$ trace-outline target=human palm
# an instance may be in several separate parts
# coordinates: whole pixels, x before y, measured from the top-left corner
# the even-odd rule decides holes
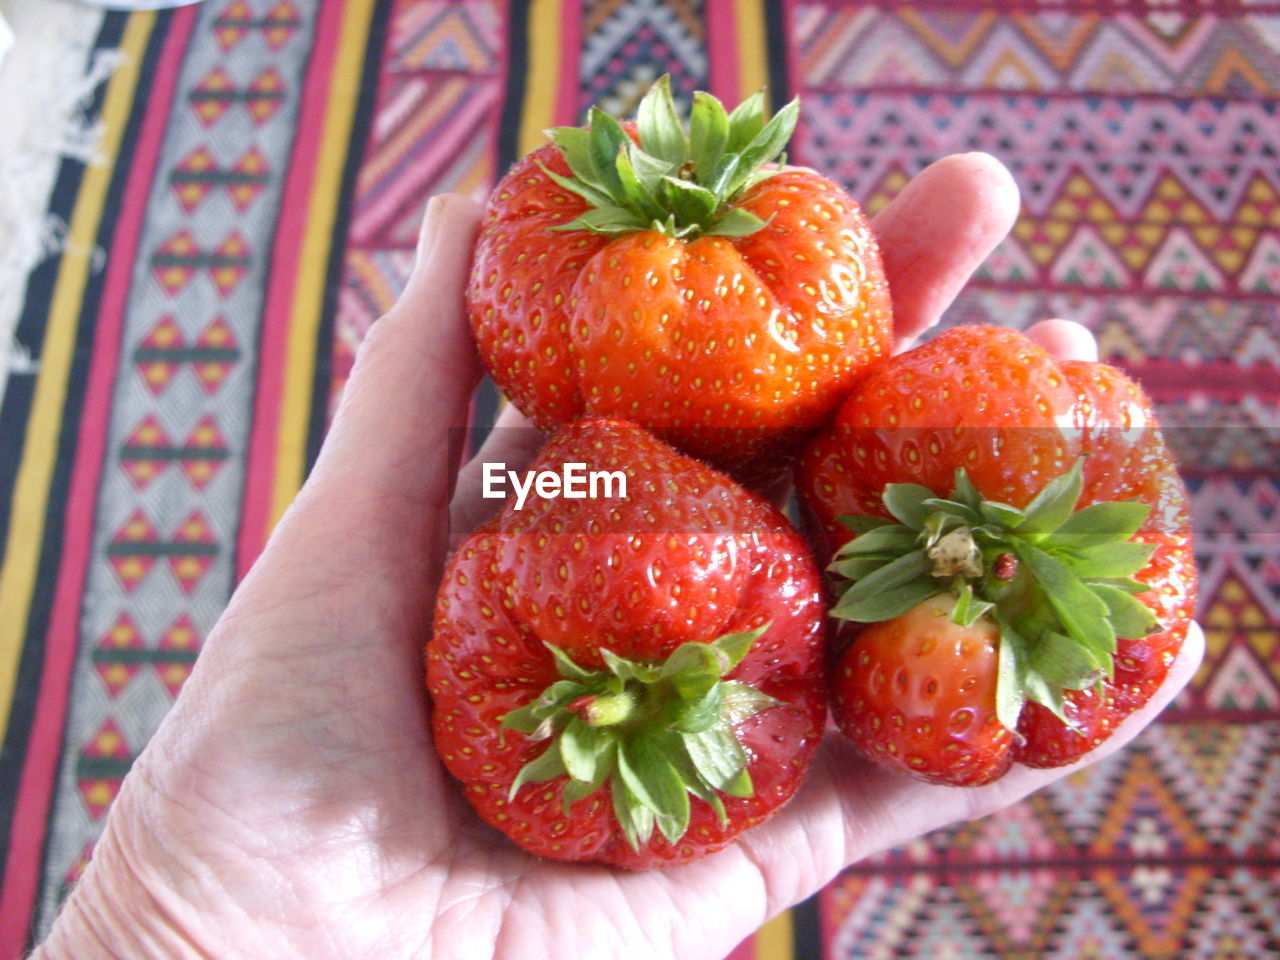
[[[948,823],[999,809],[1066,772],[1019,769],[988,787],[970,790],[926,785],[869,766],[839,737],[824,742],[798,796],[774,818],[719,854],[677,868],[631,873],[604,866],[547,862],[525,853],[473,814],[435,755],[430,737],[421,653],[450,533],[466,532],[485,515],[474,466],[456,477],[452,456],[480,370],[460,304],[477,207],[461,198],[442,198],[429,208],[413,276],[398,306],[372,328],[316,468],[214,631],[182,695],[125,782],[91,866],[40,952],[40,957],[419,958],[713,957],[724,954],[768,917],[812,892],[861,857]],[[1013,221],[1018,196],[1006,172],[987,157],[949,157],[920,176],[875,222],[893,289],[898,341],[907,342],[931,325]],[[1091,759],[1131,738],[1189,678],[1200,658],[1201,634],[1193,631],[1163,690]],[[531,431],[499,430],[478,458],[517,464],[533,455]],[[1059,355],[1087,352],[1092,343],[1077,327],[1050,322],[1034,333]],[[501,423],[516,426],[520,417],[508,410]]]

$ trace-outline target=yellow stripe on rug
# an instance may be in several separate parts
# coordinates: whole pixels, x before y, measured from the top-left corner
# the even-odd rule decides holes
[[[301,486],[306,468],[308,428],[312,411],[317,342],[322,318],[330,255],[341,192],[340,185],[351,145],[351,134],[361,89],[364,62],[375,0],[350,0],[345,10],[336,57],[330,72],[332,78],[325,115],[325,128],[319,148],[290,315],[280,413],[270,521],[273,528]]]
[[[528,17],[528,65],[519,128],[518,155],[522,156],[547,143],[544,131],[555,125],[563,56],[561,34],[564,16],[579,15],[577,11],[566,11],[564,0],[531,0]]]
[[[739,93],[738,102],[765,88],[768,82],[768,53],[766,36],[764,0],[735,0],[735,24],[737,33]],[[777,91],[766,91],[766,100],[770,110],[778,108]]]

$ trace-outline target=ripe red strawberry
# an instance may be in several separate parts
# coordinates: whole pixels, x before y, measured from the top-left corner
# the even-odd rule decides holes
[[[967,785],[986,783],[1005,773],[1011,762],[1012,733],[998,721],[996,710],[996,669],[1000,631],[989,620],[967,627],[952,622],[950,600],[936,595],[896,618],[866,625],[842,659],[833,679],[832,708],[837,724],[868,753],[887,765],[906,769],[921,779]]]
[[[1114,676],[1096,688],[1066,691],[1063,706],[1066,725],[1049,709],[1038,703],[1026,702],[1017,728],[1022,740],[1016,752],[1018,761],[1033,767],[1053,767],[1072,763],[1105,740],[1125,717],[1148,702],[1165,678],[1183,642],[1194,612],[1196,573],[1190,544],[1185,538],[1154,535],[1149,539],[1158,546],[1148,566],[1134,578],[1153,587],[1137,597],[1150,607],[1165,629],[1146,638],[1118,639],[1114,662]]]
[[[467,293],[470,319],[483,358],[498,385],[540,427],[549,428],[589,414],[632,419],[683,450],[750,480],[785,468],[785,456],[830,413],[859,371],[888,352],[891,312],[878,249],[859,207],[839,186],[808,169],[768,166],[784,148],[799,115],[794,101],[768,121],[759,94],[728,114],[710,94],[697,93],[688,134],[681,128],[665,78],[641,103],[636,124],[626,126],[594,109],[588,127],[550,130],[552,142],[518,162],[495,189],[487,208]]]
[[[765,820],[795,792],[822,730],[825,711],[821,651],[824,615],[818,571],[803,540],[771,505],[628,422],[591,418],[563,428],[550,440],[531,469],[559,471],[569,462],[587,471],[621,471],[626,477],[626,498],[535,499],[518,511],[512,498],[499,516],[466,539],[447,563],[426,658],[437,750],[479,814],[531,852],[561,860],[594,860],[635,868],[685,861],[723,847],[743,830]]]
[[[916,606],[941,595],[957,627],[982,644],[996,631],[994,711],[1010,737],[1004,744],[1012,759],[1041,767],[1069,763],[1103,740],[1121,719],[1147,702],[1166,676],[1193,614],[1195,579],[1184,490],[1146,397],[1123,374],[1101,363],[1057,362],[1020,334],[985,326],[949,330],[930,342],[877,367],[860,379],[831,426],[809,446],[796,471],[802,496],[830,551],[838,551],[831,570],[848,582],[832,614],[859,623],[888,621],[889,626],[865,627],[841,660],[834,710],[838,722],[865,693],[876,655],[860,667],[865,632],[916,629],[903,619],[924,616]],[[924,755],[915,772],[951,782],[975,782],[971,769],[952,769],[940,754]],[[863,735],[868,723],[844,720],[845,730],[882,761],[895,734],[885,733],[885,750]],[[989,712],[989,699],[970,707]]]

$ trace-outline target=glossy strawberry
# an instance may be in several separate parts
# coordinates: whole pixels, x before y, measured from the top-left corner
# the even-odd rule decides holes
[[[1063,707],[1065,722],[1040,703],[1026,702],[1017,727],[1022,740],[1017,750],[1017,760],[1031,767],[1053,767],[1072,763],[1104,741],[1125,717],[1148,702],[1164,680],[1177,655],[1194,614],[1196,571],[1190,545],[1184,538],[1155,535],[1150,538],[1158,546],[1148,566],[1134,577],[1137,581],[1153,585],[1150,591],[1136,596],[1152,609],[1158,622],[1167,628],[1144,638],[1123,638],[1117,641],[1113,677],[1095,687],[1065,692]]]
[[[501,514],[465,540],[447,564],[426,656],[433,730],[440,756],[480,815],[533,853],[562,860],[595,860],[633,868],[682,862],[723,847],[743,830],[766,819],[794,793],[820,736],[825,713],[821,653],[824,614],[818,572],[804,542],[774,508],[705,465],[681,455],[631,423],[591,418],[563,428],[550,440],[531,469],[559,471],[568,462],[588,471],[619,471],[626,479],[626,498],[530,499],[520,511],[510,499]]]
[[[518,162],[496,188],[489,202],[468,288],[469,315],[482,356],[497,383],[534,422],[545,429],[585,415],[617,416],[638,422],[683,450],[749,479],[785,468],[785,455],[830,413],[859,371],[888,352],[891,310],[877,246],[857,205],[839,186],[807,169],[771,166],[794,129],[799,107],[793,102],[767,121],[761,96],[752,97],[729,115],[711,95],[697,94],[688,134],[680,127],[665,79],[642,101],[636,124],[625,126],[594,109],[588,127],[551,130],[552,142]]]
[[[855,622],[894,621],[928,598],[943,595],[952,606],[954,622],[979,630],[991,622],[999,634],[996,711],[1003,727],[1020,735],[1008,748],[1013,758],[1036,766],[1069,763],[1104,739],[1121,719],[1148,701],[1166,675],[1192,616],[1195,586],[1185,494],[1149,403],[1135,384],[1106,364],[1057,361],[1019,334],[990,327],[962,327],[881,365],[860,379],[830,428],[809,446],[797,470],[802,497],[845,588],[834,614]]]
[[[936,595],[895,618],[865,626],[845,653],[834,673],[832,696],[833,713],[838,726],[868,754],[883,763],[930,781],[967,785],[986,783],[1003,774],[1011,764],[1013,735],[997,718],[996,688],[999,630],[989,621],[966,627],[951,620],[952,602]]]

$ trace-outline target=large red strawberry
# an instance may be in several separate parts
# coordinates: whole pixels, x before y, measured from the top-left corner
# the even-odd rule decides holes
[[[509,500],[500,515],[465,540],[447,563],[426,656],[437,750],[479,814],[531,852],[562,860],[594,860],[634,868],[684,861],[723,847],[741,831],[766,819],[795,792],[822,731],[825,703],[821,649],[824,615],[818,571],[802,538],[772,506],[705,465],[679,454],[637,426],[617,420],[587,419],[564,428],[552,437],[531,469],[562,474],[567,463],[579,478],[614,472],[611,492],[600,482],[594,498]]]
[[[842,728],[876,758],[927,779],[965,784],[993,780],[1014,760],[1041,767],[1070,763],[1101,742],[1122,718],[1147,702],[1166,675],[1193,615],[1195,578],[1185,494],[1149,403],[1135,383],[1104,363],[1058,362],[1020,334],[992,327],[960,327],[879,366],[860,379],[831,426],[810,445],[798,467],[798,482],[806,506],[820,528],[843,592],[832,614],[849,622],[840,634],[849,644],[837,667],[833,711]],[[878,682],[892,668],[893,682],[908,691],[929,690],[928,697],[903,698]],[[955,716],[982,722],[957,725]]]
[[[467,293],[469,314],[480,351],[496,382],[537,425],[547,428],[587,415],[614,416],[636,421],[685,451],[749,479],[779,470],[800,439],[830,413],[859,371],[888,352],[891,312],[878,249],[859,207],[839,186],[808,169],[771,166],[791,135],[799,111],[795,101],[768,120],[759,94],[729,113],[710,94],[696,94],[688,133],[681,127],[665,78],[642,100],[635,125],[624,126],[596,108],[587,127],[551,130],[551,143],[520,160],[497,186],[488,204]]]

